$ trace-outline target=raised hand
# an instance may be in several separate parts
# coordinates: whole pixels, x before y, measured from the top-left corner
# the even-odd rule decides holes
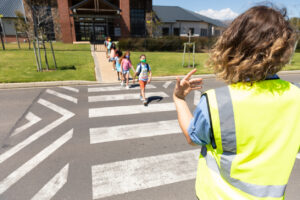
[[[175,88],[173,94],[173,96],[178,98],[184,100],[187,95],[193,90],[197,90],[202,88],[202,78],[190,79],[193,74],[198,70],[195,69],[191,71],[190,71],[181,81],[179,77],[177,77],[177,80]]]

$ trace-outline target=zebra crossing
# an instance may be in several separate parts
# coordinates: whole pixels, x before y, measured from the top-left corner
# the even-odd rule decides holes
[[[30,199],[34,200],[55,199],[91,199],[95,200],[104,199],[140,199],[141,195],[145,199],[182,199],[182,197],[168,196],[148,198],[150,193],[156,191],[170,193],[169,188],[173,187],[173,193],[182,194],[189,199],[195,199],[193,188],[200,148],[189,146],[182,135],[172,97],[172,89],[175,83],[169,81],[164,83],[154,83],[147,86],[146,95],[148,99],[148,106],[144,106],[140,100],[139,87],[133,87],[128,90],[123,87],[114,85],[108,86],[102,86],[62,87],[45,89],[30,109],[24,115],[24,119],[17,125],[8,138],[6,147],[0,149],[0,199]],[[192,111],[200,100],[201,91],[194,91],[187,99]],[[86,191],[79,188],[73,188],[76,182],[86,186]],[[81,179],[75,178],[78,173],[86,174],[85,180]],[[191,190],[190,194],[185,194],[186,188],[186,183]],[[50,171],[41,172],[42,166]],[[39,182],[40,177],[36,175],[44,174]],[[300,159],[299,153],[296,159]]]
[[[102,118],[113,117],[117,122],[119,118],[137,115],[139,118],[150,113],[154,116],[152,122],[141,122],[137,119],[134,124],[127,124],[99,127],[94,127],[89,129],[90,137],[90,144],[97,145],[104,143],[114,144],[116,142],[144,139],[156,137],[162,137],[170,135],[177,135],[181,136],[181,130],[178,124],[175,106],[171,99],[172,95],[166,89],[173,83],[169,81],[158,88],[153,85],[148,85],[146,94],[149,99],[153,96],[164,98],[159,102],[151,103],[146,107],[139,102],[139,91],[134,88],[129,91],[127,91],[118,86],[111,87],[93,88],[88,89],[89,93],[94,92],[98,92],[89,97],[89,118],[101,121]],[[182,149],[178,152],[163,153],[145,157],[102,164],[92,166],[92,177],[93,199],[100,199],[156,187],[160,186],[194,179],[196,175],[197,162],[200,150],[198,148],[191,150]],[[156,121],[156,117],[168,112],[173,114],[172,119],[167,119],[163,121]],[[116,102],[113,106],[107,107],[102,107],[100,103],[98,108],[94,103],[105,101],[112,101]],[[135,100],[135,104],[118,106],[118,102],[122,100],[122,102]],[[106,94],[117,90],[119,94]],[[194,95],[201,95],[199,92]]]

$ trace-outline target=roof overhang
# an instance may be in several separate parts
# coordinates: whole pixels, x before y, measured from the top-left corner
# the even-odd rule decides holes
[[[106,0],[98,0],[100,1],[104,4],[108,6],[109,7],[111,8],[109,9],[101,9],[98,11],[114,11],[121,12],[121,9],[118,7],[114,5]],[[82,0],[82,1],[78,3],[71,7],[70,6],[70,10],[75,11],[73,10],[82,9],[84,8],[80,8],[89,2],[94,0]]]

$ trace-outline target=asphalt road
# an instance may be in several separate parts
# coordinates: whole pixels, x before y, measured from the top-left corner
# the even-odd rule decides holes
[[[59,199],[82,200],[95,199],[118,200],[138,200],[142,198],[146,200],[195,200],[194,181],[199,147],[192,147],[187,144],[178,127],[176,113],[171,97],[175,82],[154,82],[147,92],[151,97],[148,107],[144,107],[138,97],[138,87],[127,90],[117,85],[68,87],[4,90],[0,91],[0,199],[6,200],[33,199]],[[300,199],[300,159],[297,159],[286,192],[286,200]],[[190,107],[193,111],[200,96],[200,92],[193,92],[187,98]],[[204,90],[221,86],[223,83],[210,79],[204,81]],[[295,82],[300,82],[300,75],[288,75],[281,78]]]

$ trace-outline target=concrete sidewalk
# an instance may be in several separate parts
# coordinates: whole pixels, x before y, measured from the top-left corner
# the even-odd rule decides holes
[[[115,70],[111,70],[113,69],[113,63],[108,61],[108,59],[106,56],[104,45],[97,45],[97,50],[99,51],[93,51],[94,49],[92,46],[92,54],[94,58],[95,66],[95,70],[97,82],[106,83],[115,83],[118,81],[117,77],[117,73]]]

